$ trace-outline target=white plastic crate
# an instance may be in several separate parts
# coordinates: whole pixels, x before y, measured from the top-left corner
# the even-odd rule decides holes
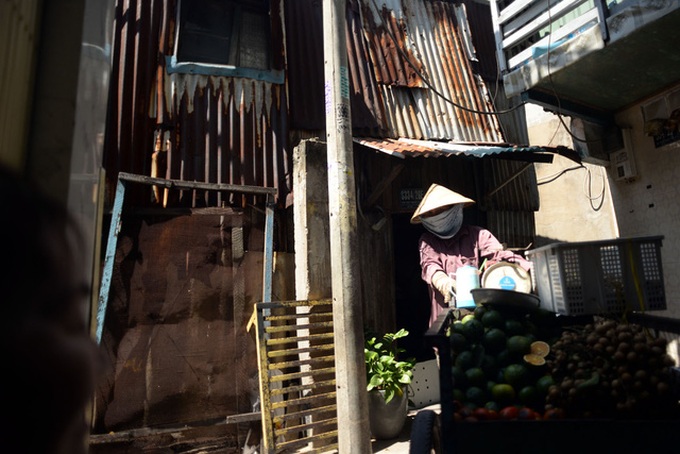
[[[413,372],[413,376],[411,388],[413,395],[409,397],[413,404],[415,409],[420,409],[430,405],[436,404],[440,402],[439,369],[436,358],[427,361],[416,363]]]
[[[563,315],[585,315],[609,313],[620,313],[627,310],[638,311],[661,310],[666,309],[666,303],[661,256],[662,235],[653,237],[627,238],[598,241],[569,243],[557,243],[527,251],[526,256],[533,264],[532,283],[541,301],[541,307]]]

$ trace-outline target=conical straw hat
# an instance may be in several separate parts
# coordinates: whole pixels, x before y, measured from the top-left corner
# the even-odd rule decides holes
[[[457,204],[464,204],[464,206],[474,205],[475,201],[453,191],[443,186],[436,184],[432,184],[416,209],[410,221],[413,224],[421,223],[421,216],[426,213],[441,207],[449,206]]]

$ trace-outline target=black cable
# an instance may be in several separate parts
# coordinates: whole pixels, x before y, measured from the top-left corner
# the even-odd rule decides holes
[[[569,167],[571,168],[564,169],[555,175],[546,180],[538,182],[537,183],[538,186],[552,182],[556,180],[563,175],[570,171],[577,170],[582,168],[586,168],[582,164],[578,166]]]

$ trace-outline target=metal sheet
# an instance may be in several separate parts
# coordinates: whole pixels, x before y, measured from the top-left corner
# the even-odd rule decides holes
[[[528,146],[520,146],[503,143],[467,143],[445,142],[416,140],[403,138],[399,139],[376,139],[364,137],[354,137],[354,142],[400,158],[413,157],[465,156],[480,158],[489,156],[514,155],[519,159],[531,162],[545,162],[546,156],[551,160],[550,154],[559,154],[578,160],[578,155],[566,147]]]
[[[377,1],[373,0],[348,0],[348,23],[347,42],[352,91],[352,122],[355,135],[374,137],[407,137],[417,139],[442,139],[468,141],[503,141],[498,119],[488,113],[494,109],[483,81],[477,76],[468,57],[457,19],[456,6],[449,2],[412,0]],[[323,34],[320,3],[310,0],[286,2],[286,45],[290,99],[291,126],[297,129],[323,129]]]

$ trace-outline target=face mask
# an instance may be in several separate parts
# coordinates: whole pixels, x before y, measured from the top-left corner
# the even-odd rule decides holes
[[[463,218],[463,206],[458,204],[443,212],[430,217],[421,217],[421,222],[426,229],[432,233],[443,239],[447,239],[453,237],[459,230],[462,224]]]

